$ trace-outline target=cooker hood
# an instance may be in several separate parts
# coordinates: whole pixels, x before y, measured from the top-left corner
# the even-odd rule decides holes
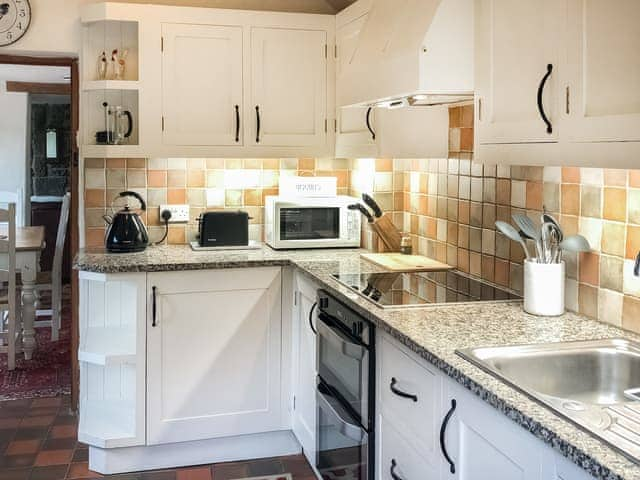
[[[473,101],[474,9],[474,0],[371,0],[371,8],[359,36],[356,48],[341,74],[341,83],[338,101],[340,106],[371,106],[393,108],[412,106],[430,106]]]

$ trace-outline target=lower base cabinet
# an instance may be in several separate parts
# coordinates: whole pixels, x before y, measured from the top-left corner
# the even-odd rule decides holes
[[[378,335],[378,361],[381,366],[377,399],[378,411],[376,476],[380,480],[476,480],[480,479],[503,480],[588,480],[592,477],[447,376],[435,370],[433,366],[387,335]],[[394,377],[393,392],[388,381],[390,376]],[[422,407],[421,415],[415,415]],[[401,401],[408,402],[403,408]]]
[[[275,431],[285,428],[281,402],[281,272],[279,268],[247,269],[185,272],[166,272],[148,275],[147,282],[149,300],[147,330],[147,443],[151,445]]]

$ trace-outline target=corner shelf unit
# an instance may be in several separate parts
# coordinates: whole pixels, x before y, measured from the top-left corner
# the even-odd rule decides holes
[[[145,444],[144,418],[145,414],[146,325],[146,274],[104,274],[80,272],[80,338],[78,355],[80,366],[80,417],[78,433],[79,440],[95,447],[113,448]]]
[[[85,157],[146,157],[143,151],[139,128],[141,116],[140,111],[142,87],[140,61],[141,40],[140,23],[136,9],[127,8],[126,4],[101,3],[84,6],[82,11],[83,39],[81,70],[81,113],[82,117],[81,154]],[[132,114],[133,122],[133,131],[123,145],[97,144],[96,132],[107,131],[104,106],[105,102],[113,106],[121,106]],[[120,56],[126,51],[125,68],[121,78],[116,78],[112,67],[111,58],[113,50],[117,50]],[[99,58],[104,51],[108,65],[106,78],[101,78],[98,71]]]

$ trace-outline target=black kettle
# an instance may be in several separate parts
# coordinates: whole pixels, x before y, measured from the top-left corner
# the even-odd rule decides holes
[[[113,217],[106,215],[103,217],[108,225],[107,231],[105,237],[105,244],[108,251],[114,253],[125,253],[140,252],[145,250],[149,244],[148,232],[142,220],[138,214],[131,210],[130,205],[127,203],[124,208],[113,215]],[[144,200],[138,193],[130,191],[123,191],[116,198],[121,198],[132,197],[138,200],[142,211],[146,211],[146,205]]]

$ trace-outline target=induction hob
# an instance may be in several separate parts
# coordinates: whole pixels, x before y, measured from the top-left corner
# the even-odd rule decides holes
[[[410,273],[392,272],[376,273],[334,274],[333,277],[353,291],[382,308],[392,308],[417,307],[436,304],[507,301],[516,301],[521,300],[520,296],[505,289],[470,277],[460,272],[450,270],[445,271]]]

